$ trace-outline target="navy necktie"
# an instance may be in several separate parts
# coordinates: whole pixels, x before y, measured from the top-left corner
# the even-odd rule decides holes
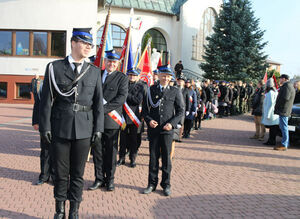
[[[78,70],[78,66],[79,66],[82,64],[80,63],[73,62],[74,66],[75,66],[74,71],[74,72],[76,75],[79,74]]]

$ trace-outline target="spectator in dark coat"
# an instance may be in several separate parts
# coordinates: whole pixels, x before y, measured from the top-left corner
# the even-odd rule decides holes
[[[41,185],[50,180],[50,176],[53,182],[55,181],[53,164],[51,155],[50,150],[51,148],[49,144],[41,139],[40,140],[40,145],[41,149],[40,156],[40,168],[41,170],[38,181],[34,184],[37,185]],[[43,81],[39,79],[39,85],[36,90],[35,93],[34,103],[32,119],[32,125],[34,129],[34,130],[39,130],[39,115],[40,111],[39,109],[40,105],[40,101],[42,89]]]
[[[220,94],[221,94],[219,98],[219,115],[220,117],[224,116],[225,110],[225,109],[228,105],[229,101],[229,91],[227,87],[226,88],[226,84],[225,81],[222,81],[220,87],[219,86]]]
[[[182,71],[184,68],[182,64],[182,61],[181,60],[176,64],[174,69],[176,74],[176,78],[178,78],[182,77]]]
[[[256,91],[255,92],[253,99],[252,106],[252,115],[254,115],[254,118],[256,131],[254,136],[250,137],[250,139],[257,139],[261,141],[263,141],[265,133],[265,128],[263,124],[261,123],[262,117],[262,111],[264,96],[264,81],[262,80],[258,82]]]
[[[289,76],[283,73],[280,77],[280,82],[281,86],[277,98],[275,108],[275,114],[279,114],[279,126],[281,130],[282,134],[282,138],[281,145],[273,148],[276,150],[287,150],[287,149],[289,145],[289,137],[288,122],[288,118],[290,117],[294,100],[295,96],[295,90],[292,83],[289,80]]]
[[[199,94],[199,96],[197,96],[197,111],[195,119],[195,130],[201,129],[201,121],[205,110],[206,94],[202,89],[201,86],[196,88]]]

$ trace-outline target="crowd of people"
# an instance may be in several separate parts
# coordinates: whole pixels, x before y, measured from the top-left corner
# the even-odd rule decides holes
[[[95,180],[88,190],[93,191],[102,187],[109,191],[115,191],[114,179],[117,166],[124,165],[127,152],[130,160],[130,167],[135,169],[138,150],[142,141],[142,132],[147,128],[147,138],[149,142],[149,167],[147,187],[143,193],[148,194],[157,189],[159,168],[162,173],[161,186],[165,196],[171,195],[171,173],[176,141],[180,142],[190,137],[192,129],[201,130],[201,121],[205,119],[212,119],[216,117],[233,116],[249,112],[253,108],[257,131],[253,138],[262,139],[265,132],[265,126],[269,126],[270,130],[275,130],[276,123],[267,124],[266,119],[270,120],[269,111],[274,110],[264,107],[263,110],[269,110],[266,114],[262,109],[262,105],[268,106],[273,105],[276,93],[270,80],[265,90],[263,83],[258,83],[256,90],[251,83],[202,80],[202,82],[183,78],[181,73],[183,68],[182,63],[175,68],[176,76],[169,65],[160,66],[153,73],[154,84],[148,88],[147,83],[139,79],[140,70],[134,68],[129,70],[125,74],[117,70],[120,57],[114,50],[105,52],[105,70],[101,70],[86,60],[93,45],[92,35],[89,28],[74,29],[71,41],[71,54],[64,59],[51,62],[47,65],[44,81],[33,79],[34,106],[32,124],[35,130],[39,130],[41,138],[41,173],[36,184],[41,185],[51,178],[54,184],[55,212],[54,218],[65,218],[65,201],[70,200],[69,218],[78,218],[79,205],[82,200],[84,167],[90,150],[93,157]],[[279,114],[279,125],[282,130],[286,119],[290,112],[290,108],[281,108],[283,102],[279,102],[274,112]],[[293,92],[288,96],[290,86],[285,90],[286,85],[282,79],[282,87],[279,93],[284,100],[293,98]],[[274,131],[267,142],[274,143],[273,136],[278,134]],[[283,145],[289,139],[283,134]],[[158,165],[161,157],[161,167]],[[268,115],[265,120],[264,114]]]

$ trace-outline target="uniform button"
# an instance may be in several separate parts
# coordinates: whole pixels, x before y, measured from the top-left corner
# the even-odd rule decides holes
[[[163,115],[160,116],[163,117]]]

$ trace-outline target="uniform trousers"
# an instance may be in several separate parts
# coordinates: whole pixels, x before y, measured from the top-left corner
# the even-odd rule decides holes
[[[46,182],[47,180],[48,182],[50,175],[54,183],[55,175],[54,177],[53,159],[51,153],[51,146],[47,143],[40,139],[40,145],[41,149],[40,156],[40,166],[41,172],[38,179]]]
[[[184,137],[189,137],[191,129],[193,126],[193,120],[189,119],[186,118],[184,122],[184,134],[183,132]]]
[[[148,186],[152,185],[155,189],[158,183],[159,162],[159,158],[161,155],[162,161],[162,174],[161,187],[164,188],[170,186],[170,182],[171,168],[172,168],[170,156],[173,138],[173,130],[163,134],[158,132],[154,133],[149,133],[149,148],[150,154],[149,167]]]
[[[95,177],[97,181],[106,182],[113,182],[114,180],[114,175],[115,173],[117,160],[118,142],[119,129],[105,129],[103,134],[102,135],[101,143],[93,146],[92,149],[93,158],[95,171]]]
[[[53,150],[53,154],[55,173],[54,196],[57,201],[64,201],[68,199],[71,201],[81,202],[82,198],[82,193],[84,180],[83,179],[84,170],[90,146],[90,138],[71,140],[60,138],[54,135],[52,144]]]
[[[121,131],[120,136],[120,145],[119,158],[121,159],[125,159],[126,152],[126,148],[130,149],[129,150],[129,157],[131,161],[135,161],[137,153],[138,142],[137,129],[138,129],[135,124],[128,124],[125,129]]]

